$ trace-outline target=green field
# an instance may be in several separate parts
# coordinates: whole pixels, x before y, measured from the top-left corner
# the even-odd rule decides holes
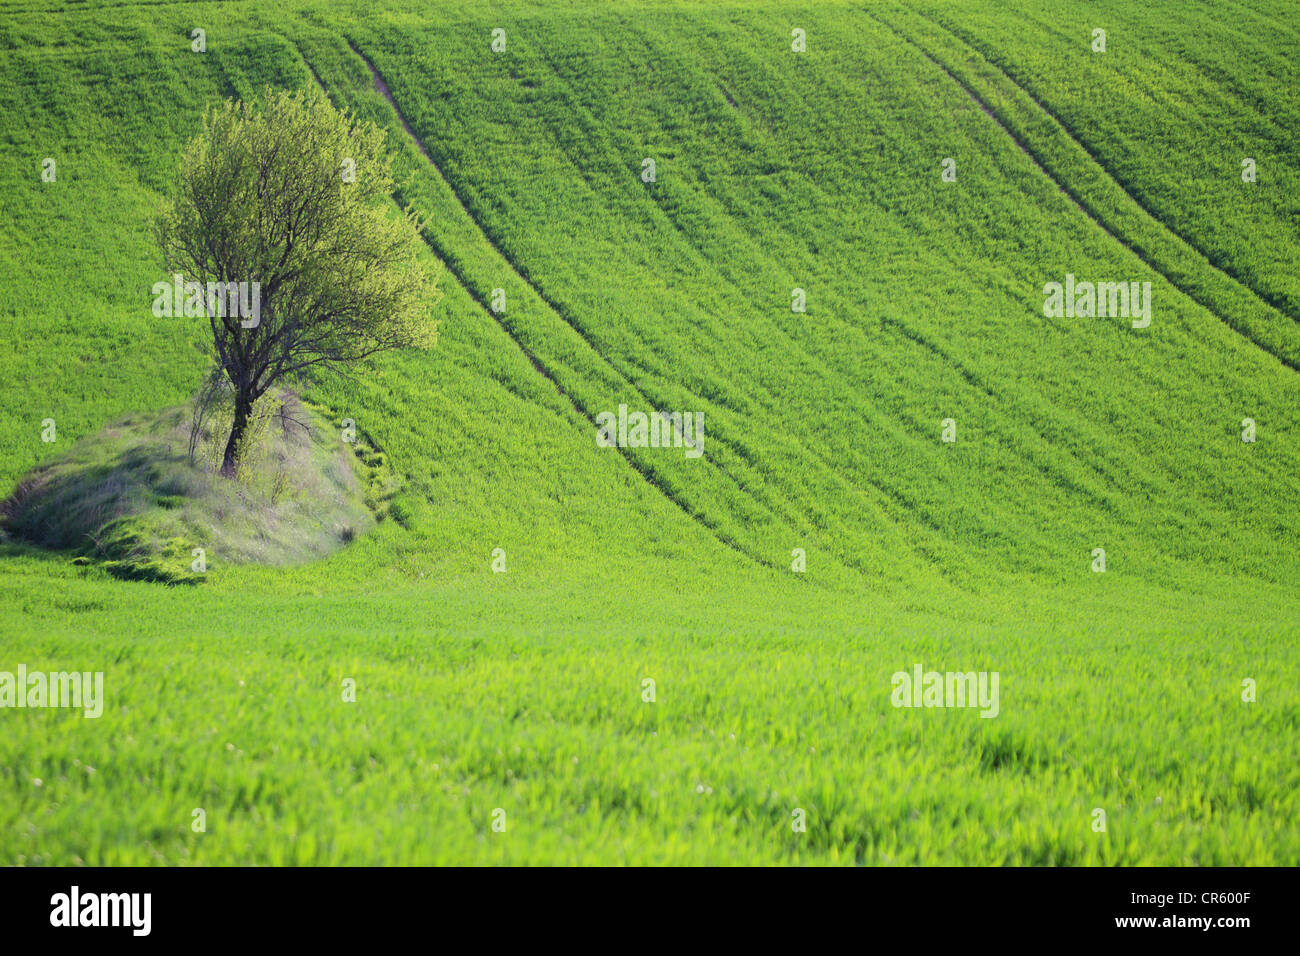
[[[1297,865],[1300,849],[1300,2],[1218,2],[630,2],[460,3],[432,0],[137,3],[0,0],[0,494],[128,415],[157,414],[191,400],[206,373],[201,322],[152,316],[150,287],[166,276],[150,226],[208,103],[321,84],[335,104],[386,127],[403,184],[396,198],[430,217],[424,236],[443,270],[437,346],[383,355],[355,376],[302,383],[302,397],[337,426],[347,417],[400,481],[374,528],[319,561],[238,564],[213,541],[197,584],[123,580],[101,561],[0,536],[0,671],[103,671],[103,716],[65,709],[0,709],[0,864],[738,864]],[[999,674],[999,713],[892,706],[892,674],[925,670]],[[619,408],[703,413],[704,449],[598,447],[596,417]],[[1044,286],[1066,278],[1150,284],[1151,320],[1044,315]]]

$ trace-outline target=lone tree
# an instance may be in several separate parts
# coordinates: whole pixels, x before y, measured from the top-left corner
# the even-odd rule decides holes
[[[409,207],[400,213],[393,204],[394,180],[382,129],[336,110],[321,90],[267,92],[262,110],[230,100],[205,112],[202,131],[185,148],[175,192],[158,217],[157,234],[168,272],[180,276],[188,297],[202,297],[202,308],[194,311],[209,318],[217,367],[233,388],[234,414],[220,473],[234,478],[240,445],[257,399],[285,377],[327,366],[339,368],[386,349],[434,344],[437,265],[421,246],[421,221]],[[252,311],[229,307],[241,282],[244,306],[255,296]]]

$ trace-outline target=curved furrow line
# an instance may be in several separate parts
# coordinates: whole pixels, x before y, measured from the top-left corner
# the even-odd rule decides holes
[[[560,381],[557,376],[540,357],[527,347],[482,296],[463,271],[456,264],[456,257],[435,239],[422,232],[422,238],[475,303],[492,318],[543,377],[568,401],[575,412],[595,429],[597,425],[594,417]],[[779,566],[772,558],[753,551],[722,530],[708,515],[694,509],[658,475],[632,455],[627,448],[615,445],[615,449],[638,475],[689,518],[702,526],[722,544],[756,563],[774,568]],[[433,172],[447,185],[472,223],[479,225],[461,197],[450,185],[392,97],[391,92],[377,69],[351,38],[345,38],[348,45],[362,61],[371,75],[375,90],[383,96],[411,141]],[[490,246],[538,296],[540,300],[555,312],[561,315],[538,288],[505,256],[480,227],[479,232]],[[304,57],[304,61],[317,83],[324,87],[320,77]]]
[[[896,491],[866,476],[850,476],[835,466],[834,462],[811,443],[797,439],[793,434],[782,436],[796,444],[798,453],[819,463],[839,486],[860,496],[874,507],[878,516],[900,532],[907,526],[906,515],[916,516],[913,509],[907,509],[901,514],[894,512],[900,497]],[[648,200],[665,218],[666,222],[701,261],[713,268],[719,279],[744,296],[736,283],[717,268],[707,255],[682,228],[676,217],[653,197]],[[767,507],[769,511],[782,516],[792,528],[799,525],[784,507],[779,509],[758,489],[744,485],[724,466],[715,460],[713,465],[729,477],[741,490]],[[570,163],[595,196],[600,195],[589,173],[570,158]],[[838,551],[840,559],[850,566],[859,567],[853,553]],[[554,74],[559,75],[554,59],[545,52],[545,45],[539,42],[538,46]],[[616,372],[622,370],[593,343],[589,343]],[[819,356],[805,353],[805,358],[818,364],[824,373],[827,367]],[[643,386],[632,385],[654,404],[658,404]],[[927,527],[938,535],[941,530],[928,521]],[[590,111],[575,103],[574,109],[582,109],[590,119]],[[557,305],[552,309],[565,318]],[[745,455],[737,456],[752,465]],[[782,499],[783,507],[790,503]],[[720,437],[718,443],[727,445]],[[530,284],[538,288],[530,278]],[[865,488],[859,479],[865,480]]]
[[[421,154],[455,197],[465,214],[493,250],[560,320],[570,327],[627,387],[654,407],[664,407],[643,385],[638,385],[549,294],[545,292],[523,267],[508,256],[483,228],[464,200],[445,177],[392,98],[391,92],[373,64],[350,38],[346,38],[351,49],[365,64],[376,83],[376,90],[383,95]],[[774,501],[760,486],[745,481],[716,459],[711,459],[710,465],[733,484],[740,493],[765,508],[772,516],[791,529],[805,535],[817,535],[817,529],[790,511],[790,502],[783,500]],[[903,524],[901,516],[890,513],[888,506],[891,500],[887,490],[871,483],[878,495],[873,501],[881,518],[899,528]],[[665,494],[673,496],[663,480],[623,449],[619,451],[649,481]],[[834,469],[824,457],[816,455],[841,486],[862,493],[866,491]],[[714,523],[679,500],[676,504],[720,537],[724,534]],[[747,557],[774,568],[779,565],[768,558],[746,551]],[[859,567],[853,555],[837,551],[838,557],[850,567]],[[523,344],[515,340],[536,365],[539,361]],[[724,447],[731,448],[726,441],[715,433],[712,440]],[[594,426],[594,420],[583,408],[577,408]],[[440,248],[437,253],[446,260],[449,252]],[[728,537],[728,543],[743,551],[741,546]],[[801,446],[805,454],[813,454],[808,448]],[[458,281],[466,285],[465,279],[458,275]]]
[[[1259,349],[1293,372],[1300,372],[1300,360],[1285,354],[1263,341],[1244,323],[1233,319],[1204,293],[1188,287],[1169,266],[1111,224],[1101,212],[1071,184],[1053,173],[1038,150],[1008,125],[984,97],[969,83],[918,41],[901,31],[893,24],[867,11],[871,16],[913,47],[963,89],[971,99],[1069,200],[1100,229],[1167,281],[1170,285]],[[1286,321],[1287,317],[1254,291],[1217,266],[1144,208],[1040,103],[1039,108],[1061,134],[1073,144],[1140,213],[1197,257],[1202,264],[1279,319]],[[1035,104],[1036,100],[992,62],[987,61],[1013,86]],[[965,42],[941,24],[921,17],[960,43]]]
[[[888,327],[895,331],[904,347],[913,347],[938,358],[949,368],[953,370],[972,388],[986,396],[1010,416],[1012,411],[1007,396],[994,390],[991,384],[971,371],[966,364],[935,344],[913,327],[898,317],[881,315],[881,329]],[[895,515],[890,509],[898,500],[896,493],[883,482],[874,480],[866,473],[859,473],[848,484],[872,501],[878,500],[887,516],[901,527],[905,522],[904,516]],[[1105,481],[1114,479],[1092,454],[1072,455],[1074,461],[1088,469],[1098,478]],[[1052,481],[1058,481],[1060,475],[1057,471],[1041,463],[1036,455],[1026,454],[1025,461],[1030,462]],[[1045,444],[1052,444],[1035,422],[1025,420],[1020,423],[1023,429]],[[694,242],[667,207],[662,207],[674,227],[690,244]],[[647,61],[654,61],[671,54],[647,43]],[[740,222],[740,228],[761,246],[764,237],[752,229],[748,223]],[[723,202],[704,184],[700,184],[701,193],[714,203]],[[1149,478],[1145,475],[1128,474],[1127,478],[1151,487]],[[819,456],[811,448],[808,452],[829,468],[835,467],[825,455]],[[715,266],[724,280],[739,291],[739,287],[719,266]],[[818,353],[807,353],[808,358],[825,364],[829,360]],[[754,127],[742,113],[739,121],[750,131]],[[907,509],[905,517],[916,518],[915,509]],[[860,328],[851,324],[847,327],[856,334]],[[754,35],[756,45],[761,43],[761,36]],[[867,490],[876,492],[876,498],[871,498]],[[1113,510],[1111,505],[1105,505],[1107,510]],[[701,249],[700,254],[710,261]],[[858,484],[861,479],[867,487]],[[705,69],[695,73],[707,73]]]
[[[461,208],[491,249],[561,322],[567,325],[619,380],[620,384],[655,408],[668,407],[619,362],[609,355],[585,326],[546,291],[525,265],[508,254],[477,218],[461,195],[441,171],[399,109],[376,68],[349,37],[347,43],[369,69],[376,82],[376,89],[384,96],[397,115],[407,133],[456,199]],[[761,486],[743,480],[722,462],[714,458],[708,464],[728,480],[742,495],[754,501],[786,526],[803,534],[812,534],[813,530],[801,515],[791,512],[788,502],[775,503]],[[731,451],[743,462],[749,462],[724,436],[715,431],[711,439],[714,443]],[[582,170],[577,170],[594,194],[599,195]],[[847,562],[852,563],[851,556],[840,555]]]
[[[1237,284],[1282,316],[1300,324],[1300,317],[1277,295],[1257,288],[1246,278],[1236,273],[1231,267],[1217,264],[1211,257],[1211,253],[1200,247],[1195,239],[1184,234],[1177,228],[1138,199],[1124,182],[1117,176],[1088,148],[1072,126],[1045,105],[1026,85],[1011,74],[994,58],[994,54],[980,45],[964,31],[958,31],[918,10],[916,14],[978,53],[1044,114],[1052,120],[1110,179],[1134,205],[1207,262],[1210,267]]]

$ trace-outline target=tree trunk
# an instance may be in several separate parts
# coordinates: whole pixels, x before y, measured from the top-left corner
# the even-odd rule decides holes
[[[235,413],[231,431],[224,452],[220,474],[224,477],[234,479],[237,475],[237,454],[240,442],[247,427],[251,412],[251,401],[241,395],[237,395],[235,405]]]

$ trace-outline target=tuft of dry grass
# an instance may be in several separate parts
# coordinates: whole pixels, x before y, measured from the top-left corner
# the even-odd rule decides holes
[[[46,548],[73,551],[109,562],[115,574],[179,581],[190,577],[192,549],[203,548],[209,562],[287,564],[318,558],[349,543],[375,523],[366,495],[376,480],[359,481],[353,468],[373,472],[372,465],[359,460],[325,416],[288,391],[272,396],[257,448],[249,448],[237,481],[221,477],[203,454],[191,459],[188,450],[191,410],[180,405],[152,415],[128,415],[21,478],[11,496],[0,503],[0,526],[15,537]],[[202,441],[219,441],[220,417],[215,415],[203,426],[212,430]],[[393,483],[386,470],[382,483]]]

